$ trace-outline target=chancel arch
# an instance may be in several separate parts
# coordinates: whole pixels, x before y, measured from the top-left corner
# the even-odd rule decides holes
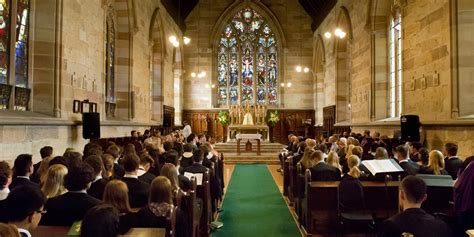
[[[178,46],[178,48],[174,48],[173,53],[173,91],[175,115],[174,114],[175,121],[174,121],[176,125],[180,125],[182,121],[183,100],[182,85],[183,87],[182,74],[182,57],[181,50]]]
[[[336,38],[335,46],[336,68],[336,119],[338,123],[350,122],[351,118],[351,50],[352,28],[349,14],[346,8],[341,7],[338,15],[337,26],[348,35],[342,38]]]
[[[323,108],[325,104],[324,85],[325,73],[326,69],[325,60],[325,53],[324,42],[321,35],[317,34],[314,49],[314,63],[313,67],[314,87],[313,92],[314,90],[314,101],[316,117],[314,118],[316,119],[315,124],[323,124]]]
[[[150,28],[150,45],[151,49],[150,70],[150,107],[151,119],[159,124],[163,123],[162,122],[163,104],[164,97],[163,96],[163,67],[165,51],[165,47],[163,32],[163,21],[160,14],[160,9],[156,8],[151,21]]]
[[[282,75],[284,58],[283,51],[285,43],[281,29],[278,22],[271,12],[263,4],[247,0],[229,7],[221,16],[213,31],[211,42],[213,42],[213,63],[212,78],[215,78],[214,103],[216,107],[225,107],[238,104],[265,105],[276,107],[280,105],[282,98],[279,84],[283,82]]]

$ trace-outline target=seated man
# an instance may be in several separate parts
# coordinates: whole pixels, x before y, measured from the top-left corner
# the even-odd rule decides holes
[[[152,174],[150,169],[154,166],[154,161],[152,157],[148,154],[145,153],[140,156],[140,162],[139,169],[137,175],[138,175],[138,179],[146,183],[151,184],[151,183],[156,176],[153,174]]]
[[[30,154],[21,154],[15,159],[13,168],[14,174],[13,172],[13,177],[14,177],[10,186],[11,190],[17,187],[26,185],[30,185],[38,187],[38,185],[30,180],[30,176],[33,174],[34,170],[33,166],[32,157]]]
[[[95,177],[93,169],[88,164],[79,164],[69,168],[68,173],[65,178],[65,186],[68,192],[59,196],[49,199],[46,203],[45,208],[47,212],[41,221],[41,225],[64,226],[70,226],[74,222],[82,219],[86,212],[91,208],[101,203],[101,201],[87,194],[87,190],[90,186]]]
[[[317,164],[309,169],[311,172],[311,180],[314,181],[339,181],[341,178],[340,171],[335,167],[329,165],[324,162],[324,155],[322,151],[316,150],[311,156],[311,160],[315,159],[314,160]]]
[[[452,178],[454,180],[458,179],[457,178],[458,172],[459,170],[462,166],[463,162],[457,155],[458,150],[458,146],[456,144],[452,143],[446,143],[444,148],[444,152],[446,156],[445,161],[445,169]]]
[[[20,186],[12,190],[12,191],[9,195],[5,201],[5,209],[1,211],[2,215],[6,215],[1,219],[5,219],[6,222],[13,225],[17,227],[18,231],[22,237],[31,237],[30,231],[36,228],[42,217],[45,212],[43,207],[46,201],[46,197],[39,188],[31,185],[27,185],[25,186]]]
[[[438,236],[436,237],[452,236],[451,230],[448,227],[442,220],[439,220],[427,213],[421,208],[422,203],[426,200],[427,195],[426,192],[427,188],[425,183],[422,179],[411,175],[404,178],[400,184],[399,199],[403,212],[388,219],[383,222],[378,231],[378,236],[388,237],[393,236],[399,237],[404,233],[409,233],[415,236]]]
[[[129,191],[128,196],[129,196],[130,206],[133,208],[138,208],[146,206],[148,202],[149,184],[142,181],[138,179],[138,173],[139,165],[140,161],[137,155],[133,154],[129,154],[123,158],[123,166],[125,171],[125,175],[121,180],[126,183],[128,187]]]
[[[103,179],[102,174],[102,172],[104,169],[102,158],[96,155],[92,155],[88,157],[87,157],[84,162],[89,165],[90,165],[94,172],[94,179],[91,184],[90,188],[87,191],[88,194],[100,200],[102,200],[105,187],[107,183],[107,180]]]
[[[403,169],[406,173],[406,175],[416,175],[419,171],[419,166],[408,157],[409,153],[408,152],[408,147],[405,145],[400,145],[395,148],[396,157],[398,160],[399,164]]]
[[[187,167],[192,165],[193,163],[193,158],[192,160],[193,154],[193,149],[194,151],[192,144],[188,143],[183,146],[183,150],[184,152],[180,160],[180,168],[177,170],[180,170]]]
[[[202,164],[203,162],[203,152],[200,150],[195,150],[193,153],[193,159],[194,163],[192,165],[185,168],[183,168],[182,173],[184,174],[185,172],[194,173],[192,174],[200,173],[204,173],[209,170]]]

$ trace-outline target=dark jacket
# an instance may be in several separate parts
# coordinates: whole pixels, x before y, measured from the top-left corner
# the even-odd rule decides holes
[[[457,179],[457,176],[458,172],[462,165],[463,161],[457,157],[452,157],[450,158],[445,158],[445,169],[451,177],[455,180]]]
[[[181,168],[185,168],[191,166],[194,162],[192,158],[193,157],[185,158],[187,157],[182,157],[180,161],[180,166]]]
[[[345,211],[356,210],[360,210],[365,207],[364,200],[364,192],[363,187],[360,180],[351,176],[345,173],[339,184],[338,190],[339,194],[339,200],[341,205],[341,210]]]
[[[311,172],[311,180],[314,181],[339,181],[341,178],[340,170],[323,162],[321,162],[309,169]]]
[[[116,179],[120,179],[124,176],[125,172],[123,168],[120,164],[114,163],[113,170],[113,177]]]
[[[128,195],[129,197],[130,206],[133,208],[138,208],[146,206],[148,202],[148,198],[150,185],[140,180],[135,178],[123,177],[121,180],[127,184],[129,191]]]
[[[11,184],[9,185],[9,189],[12,190],[17,187],[26,185],[30,185],[35,187],[39,187],[39,185],[38,184],[33,182],[26,178],[20,177],[14,177]]]
[[[389,237],[400,237],[403,232],[412,233],[414,236],[425,237],[435,236],[440,237],[447,237],[452,236],[451,230],[448,227],[443,221],[435,218],[420,208],[412,208],[406,210],[401,213],[394,216],[383,222],[378,231],[378,236]]]
[[[73,222],[81,220],[87,211],[91,208],[101,203],[101,201],[85,193],[80,193],[68,192],[64,194],[50,199],[46,203],[44,208],[46,209],[47,213],[43,216],[39,225],[66,226],[71,226]]]
[[[185,172],[194,173],[206,173],[204,172],[208,171],[208,167],[207,169],[204,165],[198,163],[194,163],[190,166],[182,169],[183,170],[182,173],[184,174]]]
[[[419,172],[417,173],[422,174],[427,174],[434,175],[434,173],[433,169],[430,168],[426,166],[422,166],[424,167],[420,167]],[[448,173],[445,169],[441,169],[440,171],[440,175],[448,175]]]
[[[156,176],[149,171],[147,173],[146,171],[143,175],[139,176],[138,177],[139,180],[148,184],[152,184],[151,183]]]
[[[98,198],[96,199],[102,200],[105,187],[108,181],[102,178],[91,183],[91,187],[87,190],[87,193],[93,197]]]
[[[409,159],[407,160],[409,161],[399,162],[399,164],[403,169],[406,173],[406,175],[416,175],[419,171],[420,168],[419,168],[418,164],[417,164]]]

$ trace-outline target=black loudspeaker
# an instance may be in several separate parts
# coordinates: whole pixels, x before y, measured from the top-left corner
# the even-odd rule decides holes
[[[171,127],[172,123],[172,115],[168,113],[164,113],[163,122],[163,127]]]
[[[401,140],[406,141],[419,141],[420,139],[420,130],[419,132],[420,127],[420,123],[419,116],[417,115],[405,115],[401,116]]]
[[[100,137],[100,113],[94,113],[90,112],[92,113],[83,113],[83,121],[82,119],[83,125],[83,138],[86,139],[99,139]]]

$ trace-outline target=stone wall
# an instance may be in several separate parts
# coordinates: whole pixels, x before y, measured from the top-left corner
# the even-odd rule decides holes
[[[388,18],[395,7],[400,7],[402,16],[402,37],[403,93],[402,114],[416,114],[420,116],[423,132],[426,136],[428,146],[433,149],[441,149],[444,142],[455,142],[459,144],[461,156],[465,157],[474,153],[474,137],[467,135],[472,132],[473,119],[457,117],[457,111],[452,102],[466,98],[468,102],[472,97],[459,95],[455,84],[457,66],[454,62],[453,42],[452,33],[455,26],[450,25],[452,18],[457,16],[451,9],[452,0],[398,0],[394,1],[364,0],[356,1],[340,0],[316,31],[313,37],[315,44],[322,38],[324,43],[324,102],[315,102],[317,116],[322,116],[322,107],[336,104],[337,95],[336,48],[334,38],[328,39],[324,38],[324,33],[333,31],[338,26],[338,17],[345,8],[350,16],[352,37],[350,41],[350,53],[351,113],[349,123],[355,132],[361,132],[366,129],[392,136],[395,130],[400,130],[398,118],[388,118],[380,111],[386,109],[386,99],[380,90],[386,90],[383,77],[388,77],[387,65],[379,62],[387,59],[387,43],[383,39],[388,32]],[[474,45],[465,43],[470,39],[460,38],[459,52],[474,52]],[[462,11],[462,24],[467,25],[473,20],[472,11]],[[470,85],[459,78],[459,88]],[[464,62],[460,67],[466,67]]]
[[[173,106],[175,98],[174,85],[177,65],[174,61],[174,48],[167,39],[171,34],[180,36],[181,32],[160,2],[156,0],[142,0],[138,1],[126,0],[38,0],[32,9],[36,9],[31,20],[32,41],[32,71],[30,75],[33,86],[32,111],[26,112],[0,111],[0,147],[3,151],[0,156],[0,160],[13,160],[20,152],[33,154],[35,160],[39,160],[39,148],[48,145],[54,146],[56,155],[61,155],[68,146],[81,151],[87,141],[82,138],[81,114],[73,112],[73,101],[88,99],[98,105],[97,111],[101,113],[102,137],[128,136],[131,130],[142,131],[150,126],[160,124],[161,120],[152,120],[150,87],[154,82],[161,85],[160,95],[163,104]],[[118,108],[116,118],[107,119],[105,115],[105,51],[106,15],[110,5],[115,10],[117,31],[116,46],[116,91]],[[162,41],[164,50],[161,55],[163,73],[152,80],[153,69],[150,62],[153,51],[150,31],[153,13],[159,9],[160,37],[165,37]],[[153,107],[155,114],[161,114],[162,106]]]

